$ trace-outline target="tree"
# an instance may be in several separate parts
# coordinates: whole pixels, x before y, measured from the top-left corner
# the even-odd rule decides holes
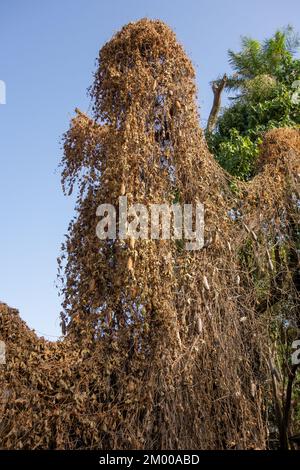
[[[66,262],[62,275],[64,299],[63,308],[68,338],[79,344],[89,342],[89,348],[102,358],[103,366],[99,372],[99,382],[107,409],[122,409],[122,431],[117,439],[120,448],[134,435],[136,444],[160,448],[179,446],[196,448],[264,445],[265,428],[259,393],[253,397],[253,388],[260,389],[266,376],[266,364],[251,360],[265,342],[261,337],[266,332],[256,320],[252,300],[249,295],[235,294],[239,269],[231,234],[236,228],[226,213],[233,206],[232,193],[222,170],[208,151],[200,128],[195,99],[194,71],[190,61],[170,30],[161,22],[143,20],[127,26],[102,48],[99,55],[99,64],[91,91],[93,114],[91,118],[78,111],[64,139],[63,184],[68,194],[76,183],[79,187],[75,220],[71,222],[63,252]],[[126,194],[129,203],[160,204],[177,202],[195,205],[198,200],[206,206],[205,228],[207,237],[207,249],[186,252],[173,238],[167,240],[136,240],[134,246],[129,239],[99,240],[96,235],[96,210],[100,203],[112,203],[117,209],[119,196]],[[245,326],[241,320],[240,295],[248,306],[247,341],[245,345]],[[235,255],[227,249],[230,242]]]
[[[261,43],[256,40],[246,37],[242,38],[242,49],[238,53],[228,50],[229,61],[234,73],[227,78],[225,89],[235,93],[230,99],[232,103],[222,111],[213,129],[208,125],[206,135],[210,149],[219,163],[234,176],[246,180],[252,177],[255,172],[256,163],[263,134],[269,129],[283,127],[297,127],[300,123],[300,112],[298,101],[294,99],[295,95],[295,85],[300,76],[300,61],[295,57],[295,53],[299,48],[300,42],[299,37],[290,26],[281,31],[278,31],[270,38]]]

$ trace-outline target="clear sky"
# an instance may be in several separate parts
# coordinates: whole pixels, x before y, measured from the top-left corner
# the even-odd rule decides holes
[[[57,267],[57,257],[73,211],[74,199],[62,196],[58,166],[61,155],[60,141],[76,106],[87,112],[89,105],[86,90],[91,83],[98,50],[123,24],[145,17],[162,19],[172,27],[196,67],[200,112],[203,124],[208,115],[212,99],[209,82],[220,74],[229,71],[227,60],[227,48],[239,49],[241,35],[250,35],[261,40],[269,36],[278,28],[291,24],[300,32],[300,0],[180,0],[24,0],[0,0],[0,79],[5,81],[7,89],[7,103],[0,106],[0,300],[20,310],[21,317],[40,334],[49,334],[49,340],[60,334],[59,320],[60,302],[55,286]]]

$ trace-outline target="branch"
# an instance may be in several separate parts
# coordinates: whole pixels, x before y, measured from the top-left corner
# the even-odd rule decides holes
[[[221,95],[225,86],[227,82],[227,76],[225,73],[223,77],[221,80],[217,80],[213,82],[212,83],[212,89],[214,96],[213,104],[210,113],[207,124],[206,131],[208,133],[212,132],[212,131],[215,127],[217,119],[221,104]]]

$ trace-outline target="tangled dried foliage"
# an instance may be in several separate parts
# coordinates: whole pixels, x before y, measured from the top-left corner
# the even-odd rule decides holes
[[[93,120],[78,110],[65,137],[62,175],[64,191],[71,193],[74,183],[78,184],[77,217],[71,222],[61,261],[65,312],[62,319],[68,333],[63,341],[51,343],[39,338],[24,325],[15,311],[1,304],[0,335],[7,344],[7,365],[1,366],[2,412],[0,435],[2,448],[177,449],[266,448],[270,377],[266,361],[269,350],[270,305],[273,300],[275,272],[272,248],[281,233],[292,247],[291,227],[296,225],[300,167],[300,133],[295,130],[274,130],[265,137],[259,173],[250,183],[241,183],[233,193],[228,177],[209,154],[200,128],[195,101],[194,69],[172,31],[160,21],[142,20],[124,27],[100,52],[99,65],[91,92],[94,105]],[[186,251],[174,240],[100,241],[96,236],[96,209],[99,204],[109,202],[118,206],[118,196],[126,193],[129,203],[205,203],[205,247],[198,251]],[[295,291],[291,265],[282,261],[280,293],[281,299]],[[253,270],[263,271],[268,294],[262,299],[254,283]],[[253,251],[251,268],[244,260]]]

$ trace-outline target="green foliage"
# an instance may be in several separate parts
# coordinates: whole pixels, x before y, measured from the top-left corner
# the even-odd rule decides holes
[[[281,127],[294,127],[300,125],[300,106],[292,99],[294,91],[293,83],[300,78],[300,60],[295,58],[294,53],[300,44],[299,37],[295,35],[292,28],[289,27],[282,31],[277,31],[274,36],[261,43],[250,38],[242,38],[242,50],[238,53],[229,50],[229,62],[235,73],[227,80],[227,90],[235,91],[235,95],[230,98],[232,101],[231,105],[223,109],[214,131],[207,135],[208,145],[218,161],[227,171],[238,178],[246,180],[253,176],[263,134],[269,129]]]
[[[232,128],[229,132],[229,136],[227,140],[221,141],[219,147],[219,163],[233,175],[245,179],[251,174],[253,160],[258,154],[258,146],[259,140],[253,142],[248,135],[242,136],[236,128]]]

